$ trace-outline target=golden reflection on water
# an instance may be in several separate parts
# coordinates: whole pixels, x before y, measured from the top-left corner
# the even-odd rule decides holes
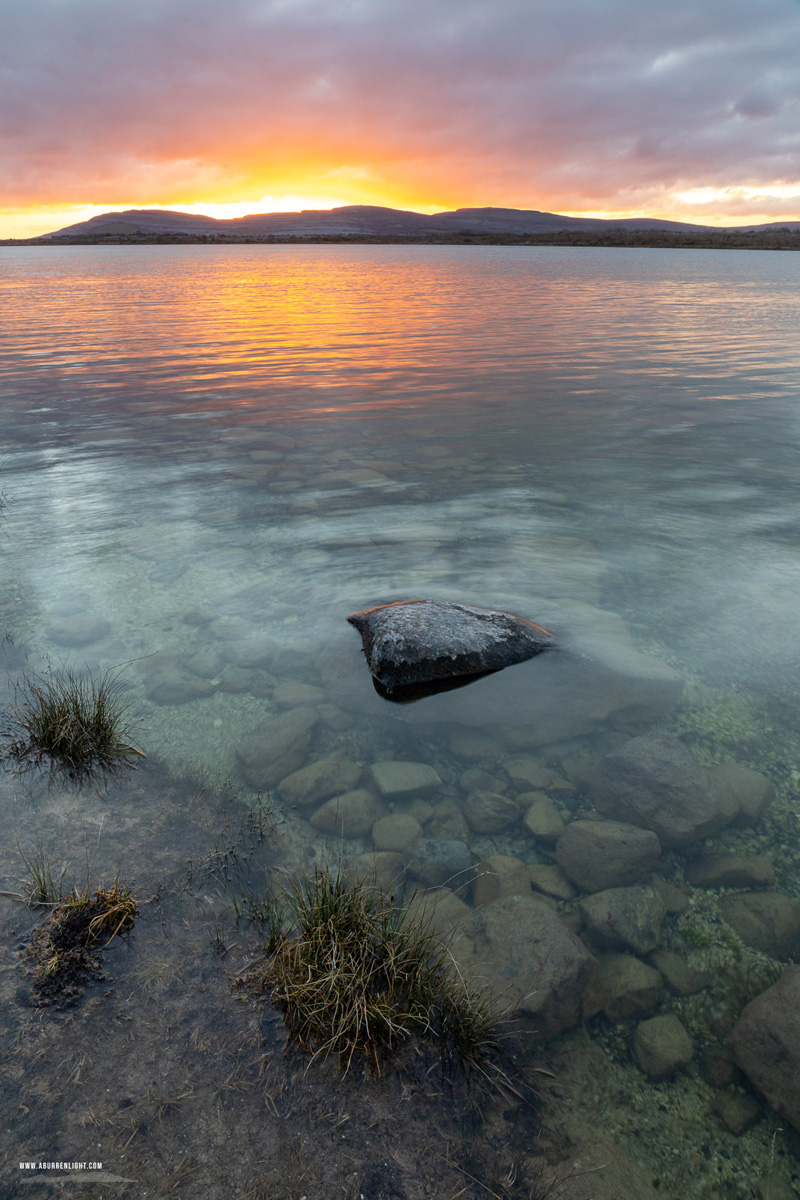
[[[727,287],[692,270],[692,259],[675,251],[669,260],[599,250],[582,255],[545,248],[492,248],[299,246],[175,247],[74,248],[5,252],[0,289],[8,338],[2,364],[11,393],[31,404],[31,380],[53,399],[112,401],[115,393],[131,391],[153,411],[174,414],[221,410],[305,419],[344,414],[382,416],[433,407],[490,409],[499,393],[528,404],[556,402],[562,419],[594,412],[601,401],[636,390],[641,420],[647,408],[644,389],[669,384],[708,401],[735,402],[725,384],[735,360],[737,375],[751,378],[754,396],[772,394],[777,347],[785,354],[785,324],[797,315],[794,295],[731,271]],[[722,262],[736,267],[734,252]]]

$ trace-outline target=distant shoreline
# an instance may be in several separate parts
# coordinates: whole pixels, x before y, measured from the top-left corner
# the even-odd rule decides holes
[[[23,239],[1,239],[0,247],[48,247],[110,245],[237,245],[246,244],[281,245],[328,244],[361,245],[365,244],[392,245],[564,246],[591,247],[785,250],[800,250],[800,230],[778,228],[769,232],[725,230],[697,233],[616,230],[599,232],[577,231],[530,234],[503,234],[462,231],[429,235],[280,235],[246,236],[222,234],[202,235],[181,233],[51,236]]]

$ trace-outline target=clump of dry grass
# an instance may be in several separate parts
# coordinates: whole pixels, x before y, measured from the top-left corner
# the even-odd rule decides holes
[[[5,743],[5,757],[19,772],[46,766],[51,777],[59,775],[76,785],[135,765],[136,758],[145,756],[130,743],[138,721],[132,713],[132,705],[123,698],[124,687],[118,671],[105,672],[99,678],[78,675],[73,669],[63,666],[59,669],[49,667],[41,674],[33,672],[25,674],[16,688],[13,702],[2,715],[2,739]]]
[[[378,1071],[392,1053],[413,1039],[435,1047],[444,1068],[454,1064],[463,1072],[495,1083],[502,1073],[494,1062],[500,1049],[497,1017],[487,996],[470,988],[454,969],[449,953],[424,918],[399,907],[369,880],[349,880],[340,868],[318,869],[293,884],[284,894],[284,923],[291,931],[276,933],[279,926],[272,918],[266,947],[270,958],[256,980],[280,1009],[293,1041],[316,1057],[336,1057],[340,1071],[346,1073],[357,1058],[368,1061]]]
[[[138,905],[128,886],[116,879],[109,887],[98,887],[91,895],[87,889],[73,889],[53,903],[49,917],[34,929],[25,952],[25,957],[33,966],[29,973],[32,996],[39,1005],[51,1004],[80,992],[87,974],[98,967],[98,952],[119,934],[127,932],[132,928],[138,911]]]

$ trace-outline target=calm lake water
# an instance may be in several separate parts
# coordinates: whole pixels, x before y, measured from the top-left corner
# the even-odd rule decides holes
[[[530,791],[502,766],[522,756],[550,775],[540,784],[567,820],[591,807],[579,783],[587,765],[635,734],[666,727],[707,767],[733,759],[770,777],[778,797],[755,829],[722,834],[708,850],[767,855],[775,867],[777,892],[799,899],[800,651],[794,634],[800,579],[797,476],[800,457],[800,259],[790,253],[492,247],[152,246],[3,250],[0,259],[0,480],[4,494],[0,612],[9,697],[22,672],[59,664],[96,672],[118,667],[143,720],[136,736],[148,763],[105,795],[5,777],[3,888],[13,892],[21,870],[14,843],[41,844],[69,869],[118,870],[168,906],[167,916],[146,915],[130,939],[106,957],[112,990],[99,983],[63,1013],[26,1007],[19,949],[36,915],[3,898],[5,1035],[11,1065],[4,1158],[103,1158],[107,1171],[166,1195],[290,1195],[259,1188],[282,1139],[252,1151],[252,1129],[266,1113],[255,1061],[261,1018],[231,997],[225,980],[259,939],[227,896],[220,847],[267,792],[281,822],[270,861],[291,870],[337,854],[366,864],[374,818],[391,811],[415,817],[428,840],[465,842],[474,862],[502,853],[531,866],[553,864],[553,837],[533,835],[519,820],[489,832],[472,828],[461,809],[475,789],[513,796]],[[629,1049],[637,1021],[598,1016],[539,1050],[563,1077],[575,1145],[600,1135],[624,1150],[657,1196],[785,1199],[799,1183],[798,1138],[764,1106],[754,1127],[736,1137],[710,1107],[720,1091],[708,1067],[744,1002],[774,981],[774,960],[719,933],[718,890],[686,886],[682,853],[665,855],[662,875],[688,897],[689,911],[666,918],[663,946],[684,951],[713,981],[695,996],[662,995],[657,1012],[677,1012],[694,1041],[695,1059],[671,1080],[651,1083]],[[401,707],[376,695],[347,614],[388,601],[422,596],[506,609],[553,629],[564,649],[462,689]],[[338,790],[370,790],[370,765],[390,760],[427,764],[442,785],[423,794],[386,796],[342,831],[314,802],[289,803],[282,778],[333,753],[365,770]],[[516,1115],[502,1143],[522,1156],[533,1154],[539,1122]],[[411,1174],[401,1184],[360,1185],[366,1200],[414,1194]],[[277,769],[259,749],[277,729],[286,755]],[[218,1080],[205,1090],[187,1056],[213,1041],[200,1075]],[[179,1045],[169,1058],[163,1013]],[[574,898],[559,907],[577,928]]]

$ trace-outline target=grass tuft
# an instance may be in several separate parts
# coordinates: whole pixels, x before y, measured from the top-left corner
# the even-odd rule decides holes
[[[59,775],[75,785],[134,766],[136,758],[145,756],[130,743],[138,720],[132,715],[131,704],[122,697],[124,688],[118,671],[107,671],[98,678],[77,675],[75,671],[62,665],[60,669],[49,667],[42,673],[26,673],[16,688],[13,702],[3,713],[0,735],[5,743],[5,757],[19,772],[46,766],[51,778]]]
[[[497,1064],[501,1046],[496,1014],[487,996],[472,989],[456,972],[450,954],[431,929],[424,915],[412,915],[406,907],[400,908],[371,881],[347,879],[340,866],[336,870],[318,868],[291,885],[275,911],[285,911],[292,931],[283,934],[275,921],[270,926],[266,943],[269,960],[257,974],[258,985],[270,993],[294,1042],[317,1058],[336,1057],[340,1071],[346,1075],[356,1059],[367,1060],[377,1072],[394,1052],[414,1039],[433,1047],[440,1057],[443,1071],[452,1066],[493,1085],[506,1079]],[[252,986],[253,977],[240,981]]]
[[[67,866],[62,866],[59,874],[54,874],[50,857],[37,834],[35,845],[31,850],[24,850],[17,837],[17,851],[27,873],[27,877],[20,882],[20,897],[30,908],[54,904],[62,900],[64,879],[67,870]]]

